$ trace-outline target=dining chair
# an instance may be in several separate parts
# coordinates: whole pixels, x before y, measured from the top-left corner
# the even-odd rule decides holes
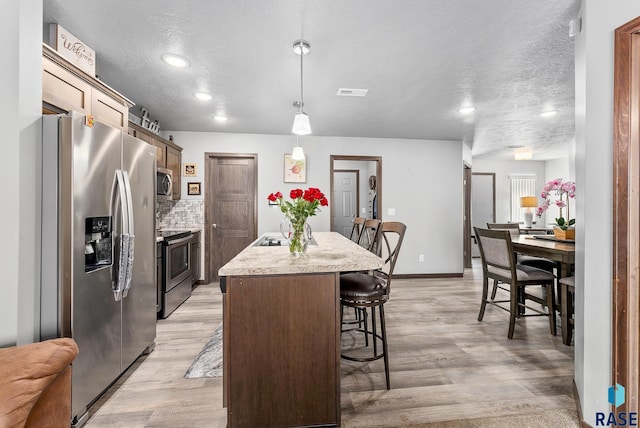
[[[521,317],[538,316],[548,316],[550,333],[556,336],[556,328],[555,295],[552,288],[556,277],[550,272],[534,267],[517,263],[509,231],[484,229],[474,227],[475,235],[478,239],[483,271],[483,284],[481,306],[477,320],[482,322],[487,304],[494,305],[508,312],[510,316],[508,335],[509,340],[513,338],[516,319]],[[498,288],[509,292],[509,300],[497,300],[493,297],[489,298],[488,293],[489,278],[498,282]],[[527,291],[527,287],[534,287],[547,288],[546,298],[542,298]],[[526,305],[527,299],[547,307],[547,312]],[[536,313],[525,314],[526,308]],[[508,307],[503,305],[508,302]]]
[[[557,265],[554,261],[538,257],[518,254],[517,257],[517,263],[524,265],[531,266],[548,271],[548,272],[553,273]],[[520,225],[517,223],[487,223],[487,228],[491,230],[508,230],[513,238],[520,235]],[[494,299],[497,291],[497,282],[495,280],[491,296]]]
[[[341,352],[341,357],[347,360],[361,362],[368,362],[383,358],[385,369],[386,387],[390,390],[390,382],[387,339],[384,312],[384,305],[389,299],[391,283],[396,263],[406,230],[406,225],[400,222],[383,222],[380,228],[380,235],[378,249],[378,254],[384,259],[384,266],[380,269],[369,273],[357,272],[348,273],[340,276],[340,291],[341,317],[343,307],[359,308],[365,311],[371,309],[371,332],[367,327],[341,331],[345,332],[354,330],[363,333],[366,337],[371,336],[373,343],[373,357],[357,357]],[[377,332],[375,309],[379,307],[380,333]],[[380,339],[382,346],[382,351],[378,354],[377,343]]]
[[[560,312],[561,316],[561,326],[563,342],[566,345],[571,345],[572,338],[574,327],[574,307],[575,285],[575,279],[574,275],[569,277],[561,278],[559,281],[560,286],[561,302],[560,304],[561,308]]]
[[[521,264],[536,267],[547,271],[553,273],[553,269],[557,267],[555,262],[547,259],[533,256],[518,255],[518,263]],[[493,230],[508,230],[513,238],[520,235],[520,225],[517,223],[487,223],[487,228]]]

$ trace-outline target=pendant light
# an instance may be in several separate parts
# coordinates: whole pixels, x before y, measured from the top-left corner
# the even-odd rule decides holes
[[[300,100],[294,103],[294,106],[298,107],[298,111],[295,115],[292,129],[292,133],[299,135],[307,135],[311,133],[311,129],[308,115],[303,110],[304,105],[303,98],[303,58],[310,50],[310,44],[306,41],[301,39],[294,42],[293,47],[294,52],[300,56]]]
[[[293,149],[292,154],[291,156],[293,160],[303,160],[305,157],[304,152],[302,148],[299,144],[299,137],[300,136],[296,135],[296,145]]]

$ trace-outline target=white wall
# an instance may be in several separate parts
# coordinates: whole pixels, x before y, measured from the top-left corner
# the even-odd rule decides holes
[[[618,0],[614,2],[603,0],[586,0],[581,4],[582,32],[575,37],[576,59],[576,155],[575,160],[577,191],[576,206],[576,281],[575,379],[581,402],[583,415],[586,422],[595,427],[595,412],[608,412],[607,390],[611,382],[611,293],[612,205],[613,89],[614,55],[614,29],[640,15],[640,3],[636,0]]]
[[[38,188],[40,167],[37,156],[41,113],[41,78],[42,0],[8,0],[3,3],[3,24],[0,29],[0,37],[3,41],[3,65],[0,78],[0,125],[3,130],[3,173],[7,178],[3,191],[3,202],[5,209],[0,210],[0,223],[3,227],[3,244],[0,248],[0,338],[0,346],[32,342],[37,334],[36,327],[39,311],[38,289],[39,283],[39,254],[37,245],[39,214],[39,193]]]
[[[327,137],[306,137],[299,141],[307,157],[307,184],[283,183],[283,155],[291,152],[296,140],[292,135],[230,134],[219,133],[172,132],[176,143],[183,147],[183,162],[197,162],[199,173],[198,181],[202,181],[204,195],[204,152],[258,153],[258,234],[276,230],[283,215],[276,206],[268,206],[266,197],[273,192],[280,191],[286,196],[293,187],[318,187],[328,195],[330,188],[330,155],[382,156],[382,221],[401,221],[407,225],[407,232],[396,269],[396,273],[463,273],[463,246],[462,143],[453,141],[426,141],[391,139]],[[309,221],[314,231],[329,231],[330,209],[325,209]],[[425,262],[417,262],[420,254],[425,256]],[[389,208],[395,209],[395,217],[388,214]]]
[[[485,172],[490,173],[495,173],[496,187],[496,223],[502,223],[510,220],[510,187],[509,174],[536,174],[536,195],[539,195],[545,183],[545,163],[540,161],[493,160],[476,158],[473,161],[472,173],[479,173]],[[547,221],[545,215],[540,218],[533,216],[537,226],[542,225],[546,225]]]
[[[575,181],[575,174],[571,174],[571,164],[572,164],[571,160],[568,156],[567,158],[549,160],[545,162],[545,178],[544,183],[560,177],[564,181]],[[552,204],[546,212],[546,218],[548,219],[548,223],[553,223],[555,218],[559,217],[559,208]],[[575,218],[576,201],[573,199],[569,201],[569,214],[571,218]],[[566,210],[563,210],[563,214],[566,219],[567,215]]]
[[[463,143],[463,162],[468,166],[472,166],[473,158],[472,154],[472,150],[467,143]]]

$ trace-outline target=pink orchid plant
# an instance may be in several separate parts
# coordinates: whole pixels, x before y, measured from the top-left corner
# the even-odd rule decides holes
[[[575,219],[571,219],[569,213],[569,199],[574,199],[575,197],[576,184],[572,181],[567,181],[563,182],[562,178],[557,178],[546,183],[540,196],[543,200],[543,203],[537,209],[536,214],[538,218],[553,204],[559,208],[559,217],[555,219],[557,226],[566,231],[568,227],[575,225]],[[566,207],[567,213],[567,219],[563,218],[562,209]]]

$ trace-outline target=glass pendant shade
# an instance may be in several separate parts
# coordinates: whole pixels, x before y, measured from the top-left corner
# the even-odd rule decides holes
[[[292,130],[292,133],[299,135],[307,135],[311,133],[309,118],[307,114],[301,111],[295,114]]]
[[[291,156],[293,160],[303,160],[305,155],[303,150],[302,147],[298,146],[297,146],[293,148],[292,154]]]

